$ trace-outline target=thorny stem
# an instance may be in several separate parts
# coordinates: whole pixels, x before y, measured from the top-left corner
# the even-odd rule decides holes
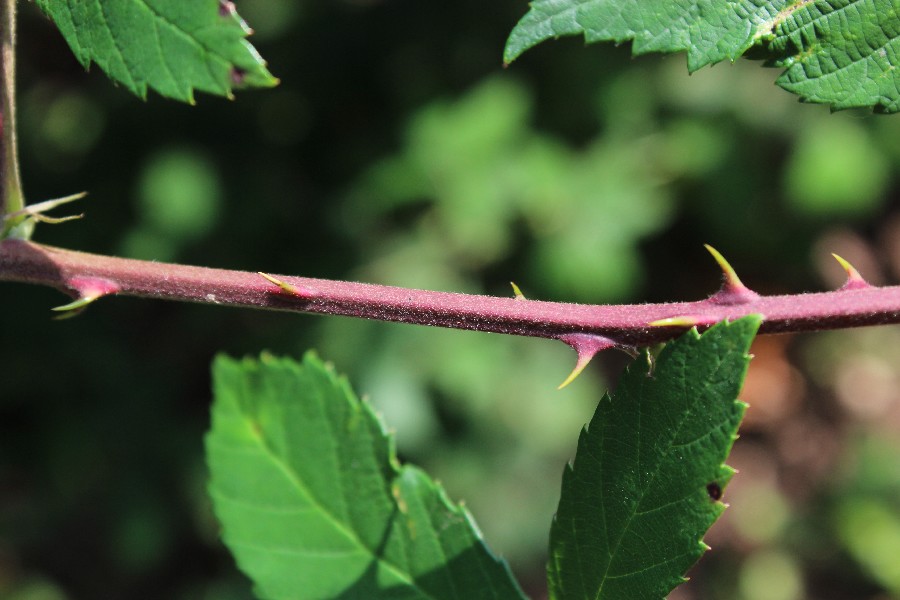
[[[0,79],[0,129],[3,133],[0,145],[0,217],[21,211],[25,207],[18,166],[15,103],[15,50],[16,0],[0,0]],[[26,223],[24,218],[22,223],[12,235],[26,238],[30,236],[30,222]],[[0,230],[6,230],[8,224],[0,220]]]
[[[80,299],[73,308],[80,307],[99,297],[112,294],[309,313],[343,315],[371,319],[557,339],[571,343],[572,333],[604,337],[618,346],[648,346],[674,337],[692,325],[707,326],[719,321],[756,313],[763,315],[762,333],[791,332],[854,327],[900,322],[900,286],[876,288],[853,276],[842,289],[829,292],[761,297],[744,288],[730,288],[727,279],[722,291],[702,301],[628,305],[586,305],[425,291],[377,285],[286,276],[277,276],[268,280],[255,273],[168,264],[95,255],[46,246],[22,240],[0,240],[0,280],[51,286]]]

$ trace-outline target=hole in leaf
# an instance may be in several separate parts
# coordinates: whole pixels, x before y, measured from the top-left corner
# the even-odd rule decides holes
[[[709,496],[713,501],[717,501],[721,499],[723,493],[720,485],[716,482],[710,482],[706,487],[707,492]]]

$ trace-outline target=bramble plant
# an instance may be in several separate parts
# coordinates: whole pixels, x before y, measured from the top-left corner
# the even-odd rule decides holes
[[[52,287],[73,298],[54,309],[60,316],[74,316],[102,297],[117,295],[304,313],[317,313],[556,340],[576,350],[575,367],[558,387],[569,386],[600,351],[617,348],[634,357],[612,393],[604,395],[579,438],[576,456],[563,473],[561,499],[551,526],[547,578],[551,599],[653,600],[667,597],[707,548],[702,538],[725,508],[723,497],[734,471],[725,464],[747,406],[738,400],[755,335],[900,323],[900,286],[871,286],[849,262],[835,255],[847,278],[834,292],[761,296],[746,286],[718,250],[706,246],[724,274],[721,289],[702,301],[593,305],[530,300],[514,283],[509,298],[442,292],[325,279],[190,266],[80,252],[31,241],[36,225],[69,221],[50,212],[81,200],[83,194],[27,203],[19,177],[14,80],[16,1],[2,0],[2,104],[0,280]],[[212,425],[205,439],[209,494],[227,546],[261,598],[325,600],[335,598],[522,599],[526,596],[504,561],[489,550],[467,509],[449,499],[441,485],[416,467],[399,463],[392,436],[371,406],[312,352],[299,362],[263,353],[258,359],[214,359]],[[553,37],[580,35],[587,41],[631,42],[633,54],[686,52],[689,70],[745,56],[784,70],[777,83],[803,100],[840,109],[863,107],[886,113],[900,112],[900,8],[890,0],[866,3],[826,0],[719,3],[706,1],[535,0],[509,36],[503,58],[508,65],[528,49]],[[144,0],[97,2],[34,1],[53,22],[84,67],[96,65],[122,87],[145,99],[149,92],[193,105],[197,91],[229,98],[247,88],[272,88],[279,83],[248,39],[251,31],[229,0]],[[409,153],[371,173],[372,187],[402,171],[407,179],[391,202],[404,206],[425,181],[447,186],[451,195],[469,193],[420,161],[413,142]],[[523,156],[549,155],[550,143],[521,143]],[[564,179],[592,183],[590,169],[571,168]],[[548,203],[537,194],[531,205]]]

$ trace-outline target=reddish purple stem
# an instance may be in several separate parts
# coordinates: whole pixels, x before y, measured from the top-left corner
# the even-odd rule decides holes
[[[900,322],[900,286],[878,287],[856,285],[829,292],[764,297],[746,293],[738,302],[727,288],[709,298],[694,302],[623,305],[587,305],[426,291],[368,284],[276,275],[281,287],[255,273],[178,265],[94,255],[11,239],[0,242],[0,280],[48,285],[78,298],[111,294],[310,313],[342,315],[388,321],[557,339],[571,333],[597,334],[624,346],[645,346],[677,336],[690,324],[706,325],[755,313],[765,317],[760,332],[771,333],[843,328]],[[651,325],[663,319],[677,319],[675,326]],[[302,292],[298,296],[285,290],[292,288]]]

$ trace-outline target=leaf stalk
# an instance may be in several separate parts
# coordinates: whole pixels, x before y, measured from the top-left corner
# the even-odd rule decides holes
[[[7,215],[25,210],[25,202],[19,173],[16,125],[15,78],[16,0],[0,0],[0,79],[0,129],[2,133],[0,146],[0,215]],[[26,215],[22,215],[5,224],[3,229],[6,236],[28,239],[33,231],[33,220],[28,219]]]

